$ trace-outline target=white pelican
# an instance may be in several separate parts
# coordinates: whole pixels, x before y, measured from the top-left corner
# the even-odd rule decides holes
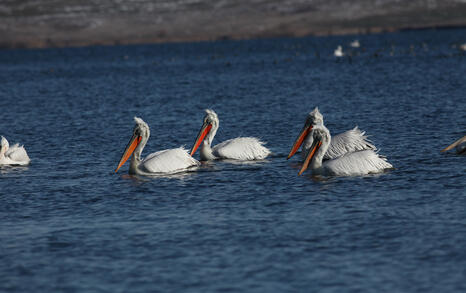
[[[259,160],[264,159],[272,152],[262,145],[265,144],[255,137],[240,137],[227,140],[211,148],[211,145],[219,126],[219,120],[217,115],[213,110],[207,109],[203,124],[200,130],[190,153],[192,157],[201,144],[200,156],[203,161],[219,159],[252,160]]]
[[[376,147],[371,142],[367,140],[367,136],[365,136],[365,132],[360,131],[357,126],[355,128],[334,136],[332,139],[327,151],[324,156],[324,160],[336,158],[345,154],[345,153],[368,149],[371,150],[376,150]],[[313,111],[310,112],[300,133],[294,143],[287,159],[292,157],[303,143],[304,142],[302,153],[302,157],[304,158],[313,143],[313,138],[310,134],[314,126],[323,126],[323,116],[316,107]]]
[[[337,57],[343,57],[344,55],[343,51],[342,50],[342,46],[339,45],[337,48],[337,49],[334,50],[334,56]]]
[[[466,136],[464,136],[456,141],[452,144],[442,150],[442,152],[444,152],[450,150],[455,147],[456,147],[456,153],[459,154],[466,154]]]
[[[350,45],[351,47],[355,48],[359,48],[360,46],[360,42],[357,40],[355,40],[351,42]]]
[[[30,159],[28,156],[26,151],[22,145],[20,147],[18,143],[10,147],[8,141],[1,135],[0,156],[0,166],[5,165],[10,165],[25,166],[30,163]]]
[[[115,171],[116,173],[122,165],[131,157],[129,170],[129,174],[142,175],[172,174],[184,171],[190,168],[200,166],[199,162],[190,156],[184,148],[167,149],[150,154],[145,159],[141,160],[141,154],[149,138],[150,134],[149,126],[141,118],[135,117],[134,119],[136,123],[133,131],[133,135],[124,152]]]
[[[310,135],[313,135],[313,142],[307,154],[299,174],[300,175],[307,169],[309,165],[314,174],[337,176],[355,176],[378,173],[382,172],[393,167],[385,158],[380,156],[372,150],[365,150],[353,152],[349,152],[342,156],[337,158],[322,162],[325,153],[326,153],[331,141],[331,136],[329,130],[323,125],[318,125],[313,128]]]

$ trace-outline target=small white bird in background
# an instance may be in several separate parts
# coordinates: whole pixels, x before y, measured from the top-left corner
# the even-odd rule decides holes
[[[141,118],[135,117],[134,119],[136,124],[133,131],[133,135],[124,152],[115,171],[116,173],[119,169],[128,159],[131,155],[129,174],[151,176],[149,175],[168,174],[173,174],[186,171],[200,165],[198,161],[191,157],[184,148],[167,149],[150,154],[145,159],[141,160],[141,154],[150,136],[149,126]]]
[[[456,153],[459,154],[466,154],[466,136],[464,136],[456,141],[452,144],[442,150],[441,152],[443,152],[453,149],[451,148],[456,148]]]
[[[330,176],[358,176],[370,174],[380,173],[388,169],[394,168],[391,164],[387,162],[386,158],[382,157],[372,150],[366,150],[351,152],[349,152],[337,158],[323,161],[324,156],[331,142],[331,136],[329,130],[323,125],[318,125],[312,128],[311,134],[313,138],[313,142],[309,150],[307,151],[306,156],[299,174],[300,176],[310,165],[310,169],[316,174]]]
[[[466,43],[465,43],[463,44],[462,44],[459,46],[460,50],[465,51],[466,51]]]
[[[350,45],[351,47],[355,48],[359,48],[360,46],[360,44],[358,40],[355,40],[351,42]]]
[[[28,156],[26,151],[23,146],[21,146],[17,143],[10,148],[8,141],[1,135],[0,158],[0,166],[4,165],[17,166],[25,166],[30,163],[30,159]]]
[[[357,126],[352,129],[334,136],[333,136],[327,151],[324,156],[323,160],[333,159],[341,156],[349,152],[353,152],[363,150],[376,150],[376,148],[369,140],[368,141],[364,131],[359,130]],[[293,145],[290,151],[287,159],[291,158],[303,144],[302,152],[301,154],[304,159],[313,142],[313,136],[310,134],[314,126],[324,126],[323,116],[319,111],[318,106],[314,110],[309,113],[304,125]]]
[[[261,160],[266,158],[271,153],[270,150],[262,145],[265,143],[254,137],[240,137],[227,140],[213,147],[211,147],[212,142],[219,127],[219,120],[217,115],[213,110],[205,109],[206,114],[203,120],[204,121],[192,148],[190,154],[193,155],[201,145],[200,156],[202,161],[205,161],[219,159],[230,159],[247,161],[250,160]]]
[[[342,48],[343,47],[339,45],[337,48],[337,49],[334,50],[334,56],[337,57],[343,57],[344,55]]]

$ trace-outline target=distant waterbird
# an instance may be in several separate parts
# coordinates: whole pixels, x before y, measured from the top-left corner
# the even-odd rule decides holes
[[[344,55],[344,51],[343,53],[342,47],[340,44],[337,48],[337,49],[334,50],[334,56],[337,57],[343,57]]]
[[[259,160],[264,159],[271,153],[269,149],[264,146],[265,143],[254,137],[241,137],[230,139],[211,147],[212,142],[219,127],[219,120],[217,115],[213,110],[207,109],[206,114],[203,120],[203,124],[198,134],[190,153],[192,157],[198,148],[201,147],[200,152],[200,156],[202,161],[221,159],[230,159],[247,161],[248,160]]]
[[[355,40],[351,42],[350,45],[352,48],[358,48],[360,47],[360,43],[359,40]]]

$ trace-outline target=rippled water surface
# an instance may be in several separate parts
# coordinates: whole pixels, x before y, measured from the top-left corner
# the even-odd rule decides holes
[[[0,292],[286,292],[466,292],[466,225],[465,156],[438,152],[466,133],[466,57],[456,46],[465,42],[466,30],[441,30],[374,35],[202,43],[62,49],[0,51],[0,133],[12,143],[24,143],[32,162],[28,168],[0,168]],[[190,148],[201,125],[205,107],[215,109],[221,121],[214,143],[238,136],[259,136],[274,153],[267,161],[245,164],[218,161],[204,165],[199,171],[173,177],[137,178],[127,175],[128,164],[118,174],[112,173],[133,130],[133,116],[140,116],[151,126],[151,137],[142,155],[182,145]],[[376,176],[317,178],[308,173],[298,178],[299,155],[287,161],[286,156],[309,111],[318,105],[332,134],[360,126],[397,169]],[[346,45],[357,37],[363,46],[352,52],[352,58],[335,59],[332,53],[338,44]]]

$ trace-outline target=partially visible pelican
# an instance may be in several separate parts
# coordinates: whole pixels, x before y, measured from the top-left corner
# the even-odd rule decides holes
[[[8,141],[1,135],[0,156],[0,166],[5,165],[27,166],[30,162],[30,158],[28,156],[26,151],[23,146],[21,146],[17,143],[10,148]]]
[[[188,170],[188,169],[199,166],[199,162],[190,156],[184,148],[167,149],[150,154],[145,159],[141,160],[141,154],[149,138],[150,134],[149,126],[141,118],[135,117],[134,119],[136,123],[133,131],[133,135],[124,152],[115,171],[116,173],[120,168],[128,159],[131,155],[129,174],[142,175],[172,174]]]
[[[337,48],[337,49],[334,50],[334,56],[337,57],[343,57],[344,55],[343,50],[342,52],[342,47],[340,44]]]
[[[324,156],[324,160],[336,158],[345,154],[345,153],[363,150],[376,150],[376,147],[371,142],[367,140],[367,136],[356,126],[355,128],[334,136],[332,139],[327,151]],[[295,141],[289,154],[288,159],[292,157],[296,153],[300,146],[304,143],[301,155],[302,155],[303,159],[313,143],[313,139],[312,135],[309,135],[314,126],[324,126],[323,117],[317,107],[312,111],[310,112],[300,133]]]
[[[450,150],[455,147],[456,147],[456,153],[459,154],[466,154],[466,136],[464,136],[456,141],[452,144],[442,150],[442,152],[444,152]]]
[[[355,48],[359,48],[360,46],[360,42],[357,40],[355,40],[351,42],[350,45],[351,47]]]
[[[323,161],[324,155],[326,153],[331,141],[331,136],[329,130],[323,125],[318,125],[313,128],[310,135],[313,135],[313,142],[310,148],[307,152],[306,156],[299,174],[300,176],[310,165],[310,168],[314,174],[337,176],[356,176],[383,172],[384,170],[394,168],[385,158],[380,156],[372,150],[365,150],[353,152],[349,152],[340,157],[331,160]]]
[[[219,126],[219,120],[217,115],[213,110],[207,109],[203,124],[200,130],[190,153],[192,157],[201,144],[200,156],[202,161],[221,159],[250,160],[257,160],[264,159],[271,153],[270,150],[263,146],[264,143],[255,137],[240,137],[227,140],[213,147],[211,145]]]

